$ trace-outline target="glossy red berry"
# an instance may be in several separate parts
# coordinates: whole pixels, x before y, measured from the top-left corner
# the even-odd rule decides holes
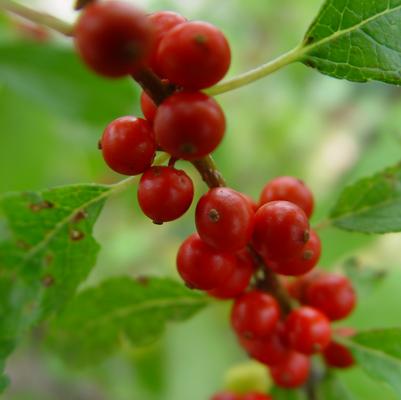
[[[248,251],[249,250],[244,249],[236,254],[237,263],[236,267],[230,276],[222,285],[213,290],[209,291],[209,295],[219,299],[232,299],[242,294],[248,287],[254,271],[254,263],[252,258]]]
[[[278,274],[289,276],[299,276],[307,273],[313,269],[317,264],[320,258],[321,252],[321,242],[318,236],[315,231],[311,229],[310,232],[310,237],[308,241],[304,247],[300,255],[299,255],[294,258],[287,260],[275,262],[274,261],[268,262],[268,266],[275,272]]]
[[[327,316],[331,320],[338,320],[347,317],[353,310],[356,304],[356,294],[349,279],[344,276],[331,273],[327,273],[322,275],[313,281],[308,287],[306,294],[306,302],[313,307],[317,308]]]
[[[286,334],[289,345],[295,350],[301,353],[309,355],[321,351],[328,346],[331,340],[331,331],[330,322],[324,314],[314,308],[305,306],[294,310],[289,314],[286,320],[285,325]]]
[[[301,208],[309,218],[313,212],[314,202],[313,194],[303,181],[289,176],[281,176],[283,177],[278,177],[268,182],[261,192],[260,203],[262,205],[268,202],[279,200],[284,200],[295,204]]]
[[[110,1],[106,2],[94,2],[85,7],[78,20],[75,31],[75,43],[80,56],[89,67],[99,74],[109,77],[119,77],[130,74],[134,74],[147,63],[153,43],[154,34],[152,25],[144,13],[129,3],[121,1]]]
[[[343,345],[336,342],[332,341],[326,348],[323,353],[324,359],[327,365],[331,367],[338,368],[348,368],[354,365],[355,361],[353,356],[349,349]]]
[[[270,335],[274,332],[280,316],[280,311],[278,303],[273,297],[268,294],[256,290],[244,294],[236,299],[231,310],[231,322],[234,329],[238,335],[250,339],[263,338]]]
[[[271,375],[276,385],[281,387],[290,389],[302,386],[307,380],[309,375],[310,367],[310,361],[309,357],[299,353],[295,352],[290,352],[285,359],[281,363],[274,366],[270,368]]]
[[[222,285],[230,276],[236,267],[236,257],[232,254],[215,250],[202,241],[197,234],[193,234],[184,241],[179,250],[177,256],[177,264],[178,272],[189,287],[204,290],[211,290]]]
[[[238,394],[231,392],[222,392],[214,395],[210,400],[242,400],[242,399]]]
[[[243,337],[239,337],[240,344],[246,351],[250,357],[262,363],[270,366],[275,365],[283,361],[289,352],[288,348],[283,337],[283,332],[279,325],[272,334],[262,339],[248,339]]]
[[[244,395],[243,395],[241,400],[272,400],[272,397],[268,395],[260,393],[254,392],[250,393],[248,393]]]
[[[181,158],[187,160],[193,160],[201,158],[214,151],[221,141],[224,135],[225,129],[225,117],[221,108],[215,100],[200,92],[193,93],[177,93],[171,96],[167,99],[159,106],[154,123],[154,128],[157,142],[161,148],[177,158]]]
[[[161,41],[168,32],[174,27],[187,21],[187,19],[181,15],[177,13],[170,11],[160,11],[150,15],[148,17],[154,28],[154,42],[149,64],[152,69],[157,73],[160,74],[157,62],[157,52]]]
[[[192,181],[184,171],[165,166],[156,166],[149,169],[142,175],[138,188],[138,198],[139,204],[143,212],[156,223],[161,223],[174,220],[182,216],[188,209],[192,202],[194,194],[194,189]]]
[[[250,240],[252,235],[254,222],[254,212],[249,203],[240,193],[230,188],[223,187],[221,188],[212,188],[204,195],[200,199],[196,208],[195,218],[197,230],[201,238],[211,246],[221,250],[234,251],[240,250],[246,246]]]
[[[193,21],[178,25],[167,33],[160,43],[157,55],[157,68],[161,74],[172,82],[187,89],[197,90],[209,87],[213,85],[223,78],[229,69],[231,58],[229,45],[223,33],[211,24],[205,22]]]
[[[148,122],[152,124],[155,118],[157,110],[157,106],[156,105],[153,101],[147,94],[144,90],[141,94],[140,103],[141,103],[141,107],[143,114]]]
[[[297,278],[287,282],[286,287],[290,295],[301,303],[306,304],[306,295],[309,285],[318,277],[325,273],[320,270],[315,269],[308,273]]]
[[[117,119],[110,123],[106,128],[101,139],[100,144],[104,159],[111,169],[119,173],[126,175],[136,175],[142,173],[149,168],[154,159],[156,148],[153,131],[151,126],[146,120],[129,116],[125,116]]]
[[[253,243],[257,251],[268,261],[279,261],[291,259],[301,254],[309,238],[309,223],[304,211],[294,204],[286,201],[273,201],[264,205],[258,209],[255,215],[255,224],[253,236]]]

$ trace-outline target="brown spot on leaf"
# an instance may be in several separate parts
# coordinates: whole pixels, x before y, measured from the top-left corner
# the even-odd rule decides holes
[[[73,241],[79,241],[83,239],[84,239],[85,235],[82,231],[76,229],[72,229],[70,232],[70,239]]]
[[[54,208],[54,204],[52,202],[45,200],[39,203],[31,203],[29,206],[32,212],[39,212],[45,209],[50,209]]]
[[[43,286],[48,287],[50,287],[55,284],[53,283],[55,282],[54,277],[50,275],[47,275],[42,278],[42,282]]]
[[[16,244],[18,248],[19,248],[23,250],[29,250],[31,247],[32,246],[23,240],[17,240]]]
[[[149,278],[145,276],[140,276],[136,278],[136,282],[142,286],[147,286],[149,283]]]
[[[49,253],[44,257],[44,262],[46,266],[48,266],[53,263],[54,258],[53,254]]]
[[[87,218],[88,216],[87,212],[83,210],[79,210],[74,216],[72,220],[73,223],[77,223]]]

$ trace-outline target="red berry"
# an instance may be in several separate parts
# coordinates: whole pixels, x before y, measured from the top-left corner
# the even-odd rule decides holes
[[[157,110],[157,106],[156,105],[153,101],[147,94],[144,90],[141,94],[140,103],[141,103],[141,107],[143,114],[144,115],[148,122],[152,124],[155,118]]]
[[[241,400],[272,400],[272,397],[268,395],[260,393],[252,392],[254,393],[250,393],[243,395]]]
[[[231,57],[229,45],[223,33],[211,24],[204,22],[194,21],[180,24],[168,32],[161,41],[158,48],[157,59],[157,69],[161,71],[162,76],[167,78],[172,82],[187,89],[196,90],[203,89],[212,86],[224,77],[230,65]]]
[[[268,202],[279,200],[284,200],[295,204],[301,208],[309,218],[313,212],[314,204],[314,199],[312,193],[303,181],[289,176],[281,176],[283,177],[278,177],[268,182],[261,192],[260,203],[262,205]]]
[[[284,361],[279,364],[274,366],[270,369],[272,377],[276,385],[285,388],[295,388],[303,385],[307,380],[309,375],[310,367],[310,359],[306,356],[302,354],[295,352],[290,352],[287,356]]]
[[[134,74],[146,64],[153,44],[154,34],[152,25],[144,13],[132,5],[122,1],[110,1],[106,2],[94,2],[85,7],[77,23],[75,31],[75,42],[77,49],[85,63],[97,73],[109,77],[119,77],[130,74]]]
[[[294,204],[286,201],[273,201],[262,206],[255,214],[255,224],[253,236],[253,242],[256,249],[266,260],[275,261],[287,260],[298,256],[303,250],[309,238],[309,223],[304,211]]]
[[[280,316],[280,311],[278,303],[271,295],[257,291],[252,291],[242,295],[235,300],[231,313],[231,322],[234,329],[240,336],[250,339],[263,338],[270,335],[274,332]]]
[[[232,189],[223,187],[221,188],[212,188],[204,195],[200,199],[196,208],[196,225],[198,233],[203,240],[211,246],[221,250],[236,251],[245,247],[250,240],[252,235],[254,220],[254,212],[250,206],[248,201],[239,193]]]
[[[242,400],[242,398],[240,398],[240,396],[232,392],[222,392],[214,395],[210,400]]]
[[[300,307],[300,308],[292,311],[288,316],[285,323],[285,328],[289,345],[295,350],[299,352],[307,355],[322,351],[330,343],[331,337],[331,333],[330,322],[324,314],[317,310],[311,307]]]
[[[306,303],[306,296],[307,290],[309,286],[316,278],[320,276],[324,273],[320,270],[314,270],[293,280],[287,283],[287,289],[289,294],[295,299],[304,304]]]
[[[262,363],[270,366],[275,365],[283,361],[287,355],[288,351],[288,348],[284,342],[283,333],[281,328],[280,330],[280,323],[276,330],[270,335],[264,338],[260,339],[248,339],[243,337],[239,337],[240,343],[242,347],[246,350],[250,357]]]
[[[208,292],[213,297],[220,299],[231,299],[236,297],[240,295],[245,291],[249,284],[254,271],[254,265],[252,257],[246,249],[244,249],[236,254],[237,261],[237,265],[235,269],[228,279],[220,286]]]
[[[194,194],[194,189],[192,181],[184,171],[175,169],[171,167],[160,166],[156,166],[147,170],[142,176],[138,188],[138,198],[139,204],[143,212],[156,223],[161,223],[174,220],[182,216],[188,209],[192,202]]]
[[[171,96],[159,106],[154,123],[154,127],[157,143],[166,151],[176,158],[181,158],[187,160],[193,160],[201,158],[212,152],[219,144],[224,136],[225,126],[225,117],[221,108],[215,100],[200,92],[194,93],[177,93]]]
[[[276,262],[272,261],[268,262],[268,266],[275,272],[278,274],[289,276],[297,276],[302,275],[307,273],[315,267],[319,260],[321,253],[321,242],[318,236],[315,231],[311,229],[310,232],[310,236],[309,240],[304,247],[300,255],[294,258],[287,260]]]
[[[308,287],[306,294],[306,303],[320,310],[331,320],[338,320],[347,317],[353,310],[356,304],[356,294],[349,279],[344,276],[330,273],[322,275],[314,280]]]
[[[348,348],[343,345],[336,342],[332,341],[327,347],[324,351],[323,354],[326,364],[331,367],[340,368],[347,368],[353,366],[355,362],[354,358],[352,354]]]
[[[236,259],[234,255],[230,253],[225,253],[212,248],[202,241],[197,234],[193,234],[184,241],[179,250],[177,256],[177,264],[178,272],[189,287],[204,290],[211,290],[222,285],[230,276],[236,267]]]
[[[157,62],[157,52],[161,41],[168,32],[174,27],[187,21],[187,19],[179,14],[171,11],[162,11],[151,14],[148,18],[153,25],[155,32],[155,38],[151,55],[149,65],[156,73],[160,73]]]
[[[104,132],[100,143],[104,159],[111,169],[119,173],[126,175],[137,175],[149,168],[154,158],[156,149],[156,145],[151,125],[146,120],[129,116],[116,119],[107,126]]]
[[[241,193],[242,196],[246,199],[250,206],[254,211],[255,212],[257,211],[259,207],[257,203],[254,201],[252,197],[244,193]]]

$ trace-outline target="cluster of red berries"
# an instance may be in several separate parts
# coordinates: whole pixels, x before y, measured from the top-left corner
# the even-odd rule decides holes
[[[304,384],[308,377],[311,355],[322,351],[329,365],[339,367],[352,365],[352,357],[345,347],[332,341],[330,322],[344,318],[352,311],[356,300],[352,286],[345,277],[327,273],[309,273],[319,261],[321,245],[318,235],[308,225],[314,206],[313,195],[303,182],[291,177],[280,177],[266,183],[257,205],[249,196],[227,187],[211,188],[198,202],[195,216],[197,232],[186,239],[177,253],[177,269],[188,287],[206,291],[217,299],[234,299],[231,315],[232,326],[242,346],[251,357],[269,366],[274,381],[279,386],[291,388]],[[138,189],[139,204],[144,213],[156,223],[162,223],[179,218],[189,209],[194,197],[193,183],[185,172],[174,168],[176,159],[194,161],[208,155],[219,145],[225,132],[225,115],[216,101],[199,91],[223,79],[230,63],[230,50],[224,35],[212,25],[202,22],[190,22],[176,13],[162,12],[146,15],[127,3],[118,1],[100,2],[95,1],[86,7],[78,21],[75,32],[76,45],[81,57],[93,70],[108,77],[135,76],[145,70],[150,70],[175,88],[174,92],[157,106],[145,92],[140,99],[145,119],[128,116],[113,121],[104,131],[100,144],[106,163],[116,172],[127,175],[142,174]],[[260,288],[258,275],[265,268],[280,275],[300,278],[286,283],[289,294],[302,304],[287,315],[282,311],[277,299]],[[151,166],[157,150],[165,151],[172,157],[168,166]],[[266,395],[248,394],[240,400],[270,399]]]

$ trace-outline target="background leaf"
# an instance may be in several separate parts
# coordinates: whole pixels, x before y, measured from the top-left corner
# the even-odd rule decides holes
[[[59,311],[74,294],[79,284],[84,280],[95,263],[99,247],[92,235],[93,226],[104,203],[105,198],[112,190],[112,186],[90,185],[77,185],[41,191],[7,194],[0,198],[0,209],[3,216],[3,239],[0,243],[0,310],[1,317],[0,324],[0,364],[13,349],[21,334],[50,312]]]
[[[97,287],[85,290],[76,296],[66,309],[51,325],[49,342],[51,347],[59,351],[66,360],[78,365],[98,362],[112,353],[121,340],[130,342],[133,346],[143,346],[151,343],[161,335],[167,322],[174,321],[181,321],[187,319],[203,308],[207,303],[207,298],[203,295],[185,288],[182,284],[169,279],[155,278],[140,278],[136,280],[124,277],[107,280]]]
[[[288,390],[278,387],[274,387],[271,392],[271,396],[276,400],[306,400],[306,395],[300,390]]]
[[[389,329],[375,330],[362,332],[350,339],[344,339],[338,340],[343,342],[350,348],[354,355],[359,366],[373,378],[390,385],[397,395],[397,398],[401,399],[401,332],[401,328],[393,328]]]
[[[399,39],[401,35],[401,0],[383,0],[379,1],[363,0],[326,0],[326,1],[305,37],[302,61],[307,65],[316,68],[321,72],[330,76],[359,82],[374,80],[395,84],[401,84],[401,45]]]
[[[318,400],[353,400],[354,398],[352,395],[344,385],[338,378],[337,376],[330,372],[321,382],[318,387]]]
[[[345,189],[342,193],[330,216],[333,224],[339,228],[366,233],[380,233],[397,232],[401,231],[401,165],[397,164],[396,166],[390,167],[370,177],[362,179]]]

